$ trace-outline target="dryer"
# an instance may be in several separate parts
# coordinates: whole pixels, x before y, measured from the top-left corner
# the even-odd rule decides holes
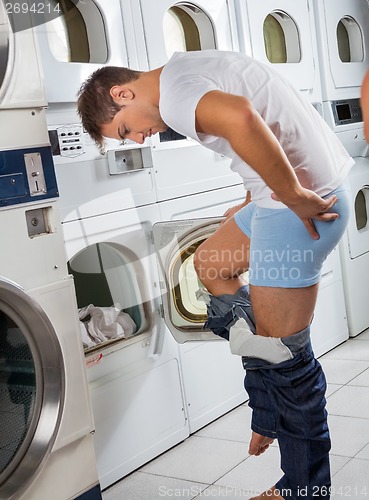
[[[161,0],[157,2],[142,0],[138,2],[133,0],[130,4],[140,70],[152,69],[164,65],[175,51],[200,50],[216,48],[223,50],[238,50],[238,40],[236,34],[236,22],[233,1],[221,0],[213,0],[209,2],[203,0],[183,1]],[[229,169],[230,160],[169,129],[169,131],[152,136],[152,154],[158,202],[166,200],[232,185],[240,184],[240,177]]]
[[[68,274],[57,204],[57,188],[50,147],[36,146],[29,148],[7,150],[0,147],[0,214],[2,233],[0,276],[0,310],[1,376],[0,380],[1,416],[1,443],[0,498],[30,499],[51,498],[62,500],[72,498],[97,499],[101,498],[97,475],[92,435],[94,428],[81,346],[73,283]]]
[[[369,24],[369,9],[367,0],[315,0],[314,6],[316,21],[316,26],[321,70],[323,101],[329,101],[350,98],[359,98],[361,85],[366,71],[369,65],[369,38],[367,34],[367,28]]]
[[[193,265],[193,253],[199,244],[215,230],[215,225],[206,226],[202,231],[197,231],[197,222],[203,218],[220,218],[229,207],[244,201],[245,193],[243,186],[239,185],[166,201],[159,204],[161,222],[154,225],[154,233],[161,272],[160,285],[162,295],[163,313],[167,333],[171,332],[178,341],[190,432],[194,432],[245,401],[247,397],[243,385],[244,372],[241,361],[238,357],[232,355],[227,342],[222,340],[208,332],[203,332],[203,325],[206,320],[206,304],[196,299],[196,291],[201,285],[198,281]],[[171,264],[169,270],[167,261],[161,262],[162,250],[171,252]],[[192,236],[180,241],[181,234],[188,231]],[[178,235],[179,247],[172,246]],[[162,234],[161,227],[168,228]]]
[[[297,2],[293,0],[266,0],[262,2],[255,0],[236,0],[237,15],[239,30],[241,51],[271,66],[289,80],[295,88],[305,95],[310,102],[314,104],[318,109],[322,99],[321,92],[320,74],[318,62],[315,26],[312,0],[304,2]]]
[[[35,28],[43,71],[47,99],[48,103],[72,103],[76,101],[76,96],[80,86],[87,77],[97,68],[104,65],[129,66],[125,34],[122,21],[121,5],[119,0],[111,0],[107,3],[100,0],[91,0],[87,2],[77,2],[70,0],[59,2],[55,0],[49,0],[50,9],[61,8],[60,14],[49,21],[39,25]]]
[[[37,55],[36,43],[34,34],[31,28],[31,22],[25,19],[25,25],[30,27],[17,32],[17,25],[14,21],[16,17],[17,6],[13,10],[13,4],[9,3],[5,5],[5,2],[0,2],[0,54],[1,58],[0,71],[0,110],[39,107],[47,105],[43,85],[43,75]],[[28,14],[24,12],[23,17],[28,18]]]

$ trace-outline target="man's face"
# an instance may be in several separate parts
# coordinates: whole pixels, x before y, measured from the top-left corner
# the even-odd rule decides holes
[[[101,126],[101,132],[102,136],[112,138],[119,140],[129,139],[140,144],[144,143],[145,139],[159,132],[163,132],[168,128],[161,118],[158,107],[144,103],[140,103],[135,99],[128,101],[114,117],[112,121]]]

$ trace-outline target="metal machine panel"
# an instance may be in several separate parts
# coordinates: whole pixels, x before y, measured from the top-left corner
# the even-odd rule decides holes
[[[41,201],[58,197],[58,191],[55,174],[52,156],[50,147],[35,148],[10,150],[11,151],[0,151],[0,208],[21,203],[27,203],[36,199]]]

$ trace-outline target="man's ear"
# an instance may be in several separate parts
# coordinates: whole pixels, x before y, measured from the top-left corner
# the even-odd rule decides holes
[[[116,103],[120,105],[124,105],[126,101],[132,100],[134,96],[133,92],[126,87],[119,85],[115,85],[117,86],[113,86],[110,90],[110,94],[113,99]]]

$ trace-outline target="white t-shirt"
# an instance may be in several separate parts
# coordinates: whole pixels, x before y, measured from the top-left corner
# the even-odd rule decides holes
[[[240,174],[247,190],[251,191],[252,199],[257,205],[269,208],[280,208],[284,205],[271,199],[271,190],[259,175],[235,153],[226,139],[210,135],[197,133],[195,127],[195,113],[199,100],[209,91],[218,90],[248,98],[277,138],[288,158],[302,186],[312,190],[321,196],[328,194],[340,185],[354,162],[335,135],[312,105],[279,74],[268,66],[248,56],[239,53],[213,50],[175,53],[163,69],[160,80],[160,96],[159,109],[162,118],[167,125],[177,132],[193,139],[206,147],[231,158],[231,169]]]

